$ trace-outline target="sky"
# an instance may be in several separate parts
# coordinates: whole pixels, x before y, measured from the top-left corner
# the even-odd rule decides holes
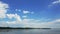
[[[0,27],[28,27],[41,28],[60,28],[60,0],[0,0]]]

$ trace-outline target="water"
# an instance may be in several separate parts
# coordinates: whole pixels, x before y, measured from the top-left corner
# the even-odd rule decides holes
[[[60,29],[0,29],[0,34],[60,34]]]

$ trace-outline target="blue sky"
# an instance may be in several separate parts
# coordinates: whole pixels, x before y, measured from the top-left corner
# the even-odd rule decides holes
[[[42,28],[46,27],[50,27],[57,28],[59,27],[60,29],[59,25],[60,25],[59,21],[60,23],[60,0],[0,0],[0,24],[1,22],[0,26],[4,26],[4,24],[6,28],[6,26],[13,27],[44,27]],[[7,24],[9,25],[6,25]]]

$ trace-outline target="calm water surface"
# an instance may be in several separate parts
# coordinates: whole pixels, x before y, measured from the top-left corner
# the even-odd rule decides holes
[[[0,29],[0,34],[60,34],[60,29]]]

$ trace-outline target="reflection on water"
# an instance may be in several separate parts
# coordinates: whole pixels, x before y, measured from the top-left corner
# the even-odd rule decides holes
[[[0,29],[0,32],[7,32],[12,31],[12,29]]]
[[[60,34],[60,29],[0,29],[0,34]]]

